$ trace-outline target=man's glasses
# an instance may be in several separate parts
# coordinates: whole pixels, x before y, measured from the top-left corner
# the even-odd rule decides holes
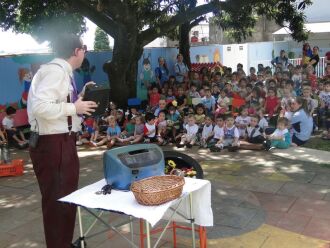
[[[87,53],[87,46],[86,45],[82,45],[81,50],[82,50],[85,52],[83,53]]]

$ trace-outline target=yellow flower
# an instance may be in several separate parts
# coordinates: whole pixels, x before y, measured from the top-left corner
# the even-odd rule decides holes
[[[175,168],[176,166],[175,162],[172,160],[168,160],[167,163],[170,167]]]

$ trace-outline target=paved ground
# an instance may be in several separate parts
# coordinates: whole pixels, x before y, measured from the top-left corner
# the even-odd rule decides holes
[[[212,203],[215,226],[208,229],[208,247],[243,248],[286,248],[315,248],[330,248],[330,173],[329,152],[319,152],[309,149],[278,151],[270,153],[249,151],[211,153],[193,148],[192,150],[178,149],[192,156],[202,164],[206,178],[212,182]],[[26,151],[15,151],[12,157],[25,159],[25,174],[20,177],[12,177],[0,178],[0,248],[15,247],[45,247],[44,242],[41,213],[39,189]],[[102,178],[102,150],[87,147],[80,148],[79,154],[81,163],[80,180],[80,187],[90,184]],[[114,247],[130,247],[119,237],[110,231],[88,240],[88,246],[93,248]],[[179,239],[179,247],[191,247],[187,234],[183,232]],[[120,221],[123,217],[112,214],[103,216],[106,221]],[[171,247],[169,235],[160,247]],[[85,223],[91,223],[93,219],[84,213]],[[126,227],[122,227],[122,233],[126,234]],[[97,224],[97,230],[102,227]]]

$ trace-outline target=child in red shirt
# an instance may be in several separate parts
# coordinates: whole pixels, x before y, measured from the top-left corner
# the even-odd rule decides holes
[[[267,114],[271,117],[277,112],[279,105],[280,107],[280,102],[276,95],[276,90],[274,87],[270,87],[268,90],[268,93],[265,102],[264,107],[266,115]]]
[[[149,104],[152,109],[155,109],[157,106],[161,97],[161,95],[159,94],[157,86],[153,86],[152,89],[152,90],[149,96],[150,97]]]
[[[314,73],[314,69],[313,66],[308,66],[307,69],[308,80],[310,81],[312,90],[314,93],[317,89],[317,77]]]

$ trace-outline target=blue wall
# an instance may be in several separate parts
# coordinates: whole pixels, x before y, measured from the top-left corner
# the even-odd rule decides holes
[[[0,57],[0,105],[8,103],[19,102],[23,91],[23,85],[19,82],[18,72],[20,68],[27,68],[34,71],[34,68],[41,64],[49,62],[54,57],[49,54],[35,54],[33,55],[20,55],[8,57]],[[272,59],[272,50],[274,49],[275,56],[279,55],[280,49],[289,50],[288,42],[262,42],[258,43],[248,43],[248,58],[249,66],[256,66],[255,61],[270,60]],[[162,56],[166,59],[170,75],[174,75],[174,65],[176,61],[176,56],[178,52],[178,48],[146,48],[138,64],[138,81],[143,67],[142,65],[143,57],[149,57],[149,58],[153,72],[158,65],[158,57]],[[108,83],[108,79],[107,74],[103,72],[103,64],[112,58],[112,52],[89,52],[85,55],[89,61],[91,66],[95,65],[96,69],[90,78],[97,83]],[[208,46],[201,46],[191,47],[190,53],[192,63],[196,63],[198,58],[206,59],[210,62],[214,62],[214,58],[219,58],[221,63],[223,60],[223,45],[210,45]],[[83,85],[81,74],[75,73],[76,80],[79,90]],[[328,49],[324,49],[326,52]]]

